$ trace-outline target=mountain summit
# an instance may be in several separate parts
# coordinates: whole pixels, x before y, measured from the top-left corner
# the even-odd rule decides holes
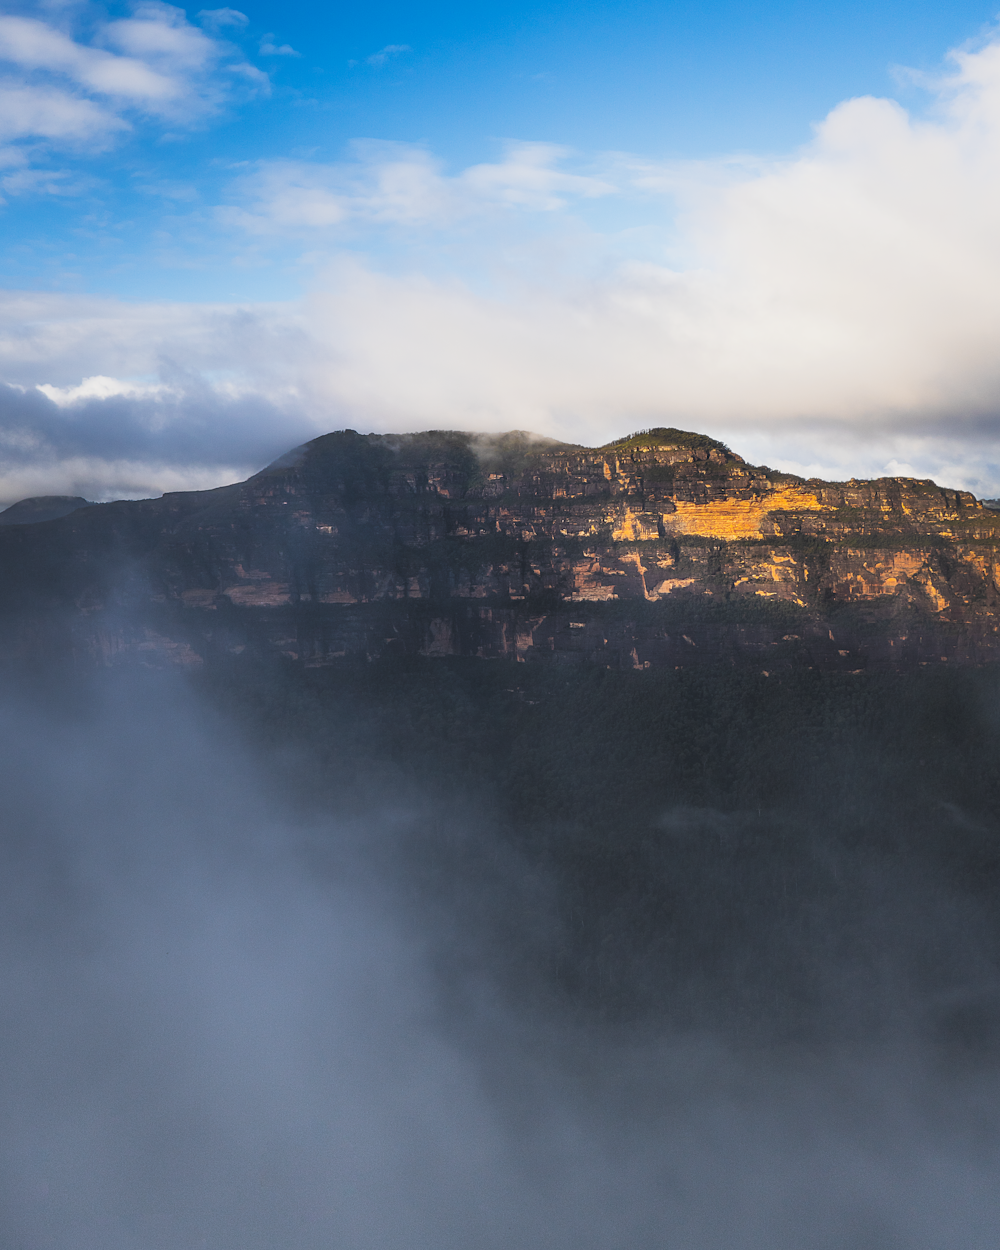
[[[0,530],[0,644],[8,655],[55,644],[104,663],[128,657],[193,663],[230,653],[278,654],[309,666],[395,654],[592,663],[612,667],[686,666],[711,661],[753,665],[768,673],[797,666],[847,668],[986,661],[1000,655],[999,516],[966,493],[907,477],[843,482],[808,480],[753,465],[707,435],[653,428],[595,449],[569,445],[519,432],[490,436],[444,431],[399,435],[328,434],[293,450],[245,482],[216,490],[81,508],[44,526],[22,525]]]

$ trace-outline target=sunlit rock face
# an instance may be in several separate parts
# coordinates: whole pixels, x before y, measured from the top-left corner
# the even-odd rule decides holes
[[[58,649],[82,662],[128,659],[193,664],[232,653],[280,654],[309,666],[392,655],[456,656],[638,667],[725,662],[776,672],[798,666],[859,670],[869,666],[981,662],[1000,657],[1000,517],[969,494],[904,477],[831,484],[754,467],[708,436],[655,429],[594,450],[515,433],[489,437],[447,431],[395,436],[336,432],[298,448],[242,484],[216,490],[82,508],[59,520],[0,530],[2,644],[8,656]]]

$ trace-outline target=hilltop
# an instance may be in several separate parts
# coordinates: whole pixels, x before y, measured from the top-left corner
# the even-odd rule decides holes
[[[215,490],[78,508],[60,519],[0,529],[0,644],[7,655],[60,646],[81,660],[197,663],[228,654],[277,655],[311,667],[396,655],[591,663],[612,668],[680,667],[719,661],[757,666],[768,673],[801,666],[847,669],[988,661],[998,656],[1000,516],[966,493],[908,477],[842,482],[807,480],[750,464],[719,441],[687,431],[653,428],[595,449],[564,444],[518,431],[492,437],[444,430],[402,435],[327,434],[293,450],[245,482]]]

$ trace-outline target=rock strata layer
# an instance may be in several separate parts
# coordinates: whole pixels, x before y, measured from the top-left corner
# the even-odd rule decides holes
[[[776,673],[794,666],[840,668],[986,662],[1000,657],[1000,516],[968,494],[907,477],[835,483],[797,478],[752,465],[707,436],[657,429],[592,450],[516,434],[488,437],[449,432],[366,436],[347,430],[317,438],[243,483],[221,489],[81,508],[60,519],[0,529],[0,643],[7,658],[64,652],[83,662],[127,660],[188,663],[240,653],[279,654],[309,666],[396,654],[593,663],[614,667],[737,663]]]

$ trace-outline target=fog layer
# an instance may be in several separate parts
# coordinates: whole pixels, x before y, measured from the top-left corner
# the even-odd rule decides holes
[[[672,806],[653,821],[657,851],[637,892],[673,901],[653,927],[605,910],[602,931],[567,883],[558,820],[531,845],[506,836],[491,805],[371,774],[338,803],[323,784],[306,784],[316,759],[290,750],[262,756],[227,720],[175,680],[127,680],[57,697],[6,698],[0,713],[2,812],[2,1241],[13,1250],[266,1250],[676,1247],[681,1250],[993,1246],[999,1221],[997,1099],[988,1019],[995,979],[988,909],[901,855],[898,873],[867,852],[838,860],[822,830],[789,825],[785,817]],[[767,915],[780,873],[819,919],[808,950],[810,998],[791,1028],[785,1019],[803,907]],[[847,883],[835,906],[819,906],[802,887],[801,855],[777,856],[788,843]],[[578,953],[596,940],[627,945],[630,957],[607,963]],[[906,951],[941,955],[924,979],[906,971]],[[350,756],[350,722],[335,728]],[[607,975],[607,1010],[593,991]]]

